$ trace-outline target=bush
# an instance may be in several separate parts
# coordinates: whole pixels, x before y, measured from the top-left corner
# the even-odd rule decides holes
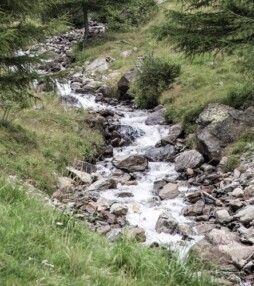
[[[249,106],[254,100],[254,88],[253,83],[245,83],[245,84],[236,90],[229,93],[226,99],[223,103],[224,103],[231,106],[235,108],[245,108]]]
[[[155,57],[150,55],[151,56],[146,57],[137,72],[134,90],[138,96],[137,99],[137,104],[142,108],[153,108],[158,104],[158,100],[163,90],[165,90],[175,79],[180,73],[180,65],[173,63],[166,59],[160,58]]]

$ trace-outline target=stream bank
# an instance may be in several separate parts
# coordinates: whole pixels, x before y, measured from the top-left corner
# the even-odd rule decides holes
[[[190,150],[185,146],[180,125],[168,125],[163,107],[158,107],[152,111],[137,110],[127,101],[119,102],[114,98],[110,98],[110,87],[105,86],[104,81],[111,77],[120,78],[115,70],[107,74],[108,63],[112,58],[106,57],[87,64],[86,69],[71,75],[66,83],[58,85],[58,89],[65,103],[89,109],[95,118],[88,123],[101,129],[108,144],[96,166],[79,161],[68,169],[73,178],[59,178],[59,189],[53,196],[54,203],[64,208],[67,213],[72,214],[88,222],[89,227],[107,235],[110,241],[117,239],[127,230],[127,236],[137,238],[149,245],[165,244],[177,249],[184,254],[192,245],[196,244],[209,259],[218,263],[218,256],[221,260],[221,268],[229,273],[227,278],[231,281],[229,285],[239,285],[238,275],[245,277],[249,280],[253,279],[251,272],[253,267],[253,235],[252,162],[249,158],[242,161],[243,169],[225,173],[223,169],[225,158],[220,158],[219,168],[207,163],[205,156],[194,150]],[[223,125],[227,120],[227,114],[232,115],[235,111],[224,108],[220,117],[215,119],[214,123]],[[51,40],[62,56],[67,55],[66,51],[62,52],[55,40]],[[242,118],[249,115],[234,113]],[[208,111],[215,110],[215,106],[209,106]],[[60,70],[65,67],[60,60]],[[207,133],[211,129],[203,131],[203,135]],[[223,110],[220,105],[216,110]]]

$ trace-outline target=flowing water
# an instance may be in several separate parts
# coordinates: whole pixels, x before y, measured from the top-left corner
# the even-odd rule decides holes
[[[181,214],[182,210],[185,205],[183,200],[184,194],[188,189],[185,185],[180,185],[180,196],[174,199],[161,201],[153,194],[153,183],[157,180],[166,178],[176,180],[177,174],[174,169],[174,164],[162,162],[149,162],[149,168],[144,172],[136,172],[138,184],[134,186],[123,185],[119,182],[116,190],[100,191],[101,196],[109,200],[113,200],[128,206],[127,220],[132,225],[141,227],[145,230],[147,239],[145,243],[149,245],[155,242],[164,245],[169,245],[183,254],[195,243],[203,237],[194,234],[189,241],[183,241],[180,234],[172,235],[164,233],[156,233],[155,226],[159,216],[164,210],[169,210],[177,221],[181,224],[190,225],[194,232],[193,222],[189,220]],[[109,109],[118,113],[124,114],[120,120],[120,124],[141,130],[140,134],[131,145],[126,147],[114,148],[114,156],[123,155],[140,154],[144,154],[146,150],[154,146],[160,139],[168,134],[168,130],[167,126],[162,126],[158,125],[152,126],[148,126],[144,123],[148,115],[148,111],[138,110],[132,110],[128,107],[119,105],[116,107],[95,102],[95,96],[91,94],[83,95],[79,95],[71,92],[70,84],[58,84],[59,93],[63,96],[71,96],[77,99],[83,108],[93,110]],[[97,171],[104,177],[108,179],[116,169],[112,165],[111,158],[97,163]],[[127,192],[132,194],[132,197],[124,198],[120,198],[115,196],[121,192]]]

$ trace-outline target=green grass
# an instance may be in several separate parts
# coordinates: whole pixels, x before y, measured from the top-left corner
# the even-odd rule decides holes
[[[16,120],[9,122],[0,122],[0,176],[14,175],[24,180],[28,180],[39,188],[45,190],[49,193],[53,192],[56,176],[66,173],[66,166],[71,163],[76,159],[85,160],[90,160],[96,153],[103,141],[99,132],[88,127],[84,120],[89,117],[85,111],[79,110],[65,109],[61,104],[57,97],[47,96],[44,100],[44,108],[32,108],[21,112]]]
[[[188,262],[180,262],[172,252],[164,250],[147,248],[133,241],[123,240],[111,245],[102,237],[95,233],[88,231],[84,225],[76,222],[73,218],[67,217],[40,202],[37,196],[28,195],[21,187],[12,187],[0,181],[0,210],[1,222],[0,233],[1,237],[0,244],[0,285],[7,286],[19,285],[68,286],[83,286],[110,285],[129,286],[133,285],[142,286],[156,285],[179,286],[209,286],[214,285],[206,274],[197,273],[200,269],[199,264],[192,260]]]

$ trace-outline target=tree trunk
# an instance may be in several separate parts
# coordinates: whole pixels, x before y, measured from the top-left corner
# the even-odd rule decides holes
[[[84,27],[85,31],[84,32],[84,41],[87,40],[87,39],[89,35],[89,27],[88,12],[88,8],[84,2],[82,5],[83,11]]]

